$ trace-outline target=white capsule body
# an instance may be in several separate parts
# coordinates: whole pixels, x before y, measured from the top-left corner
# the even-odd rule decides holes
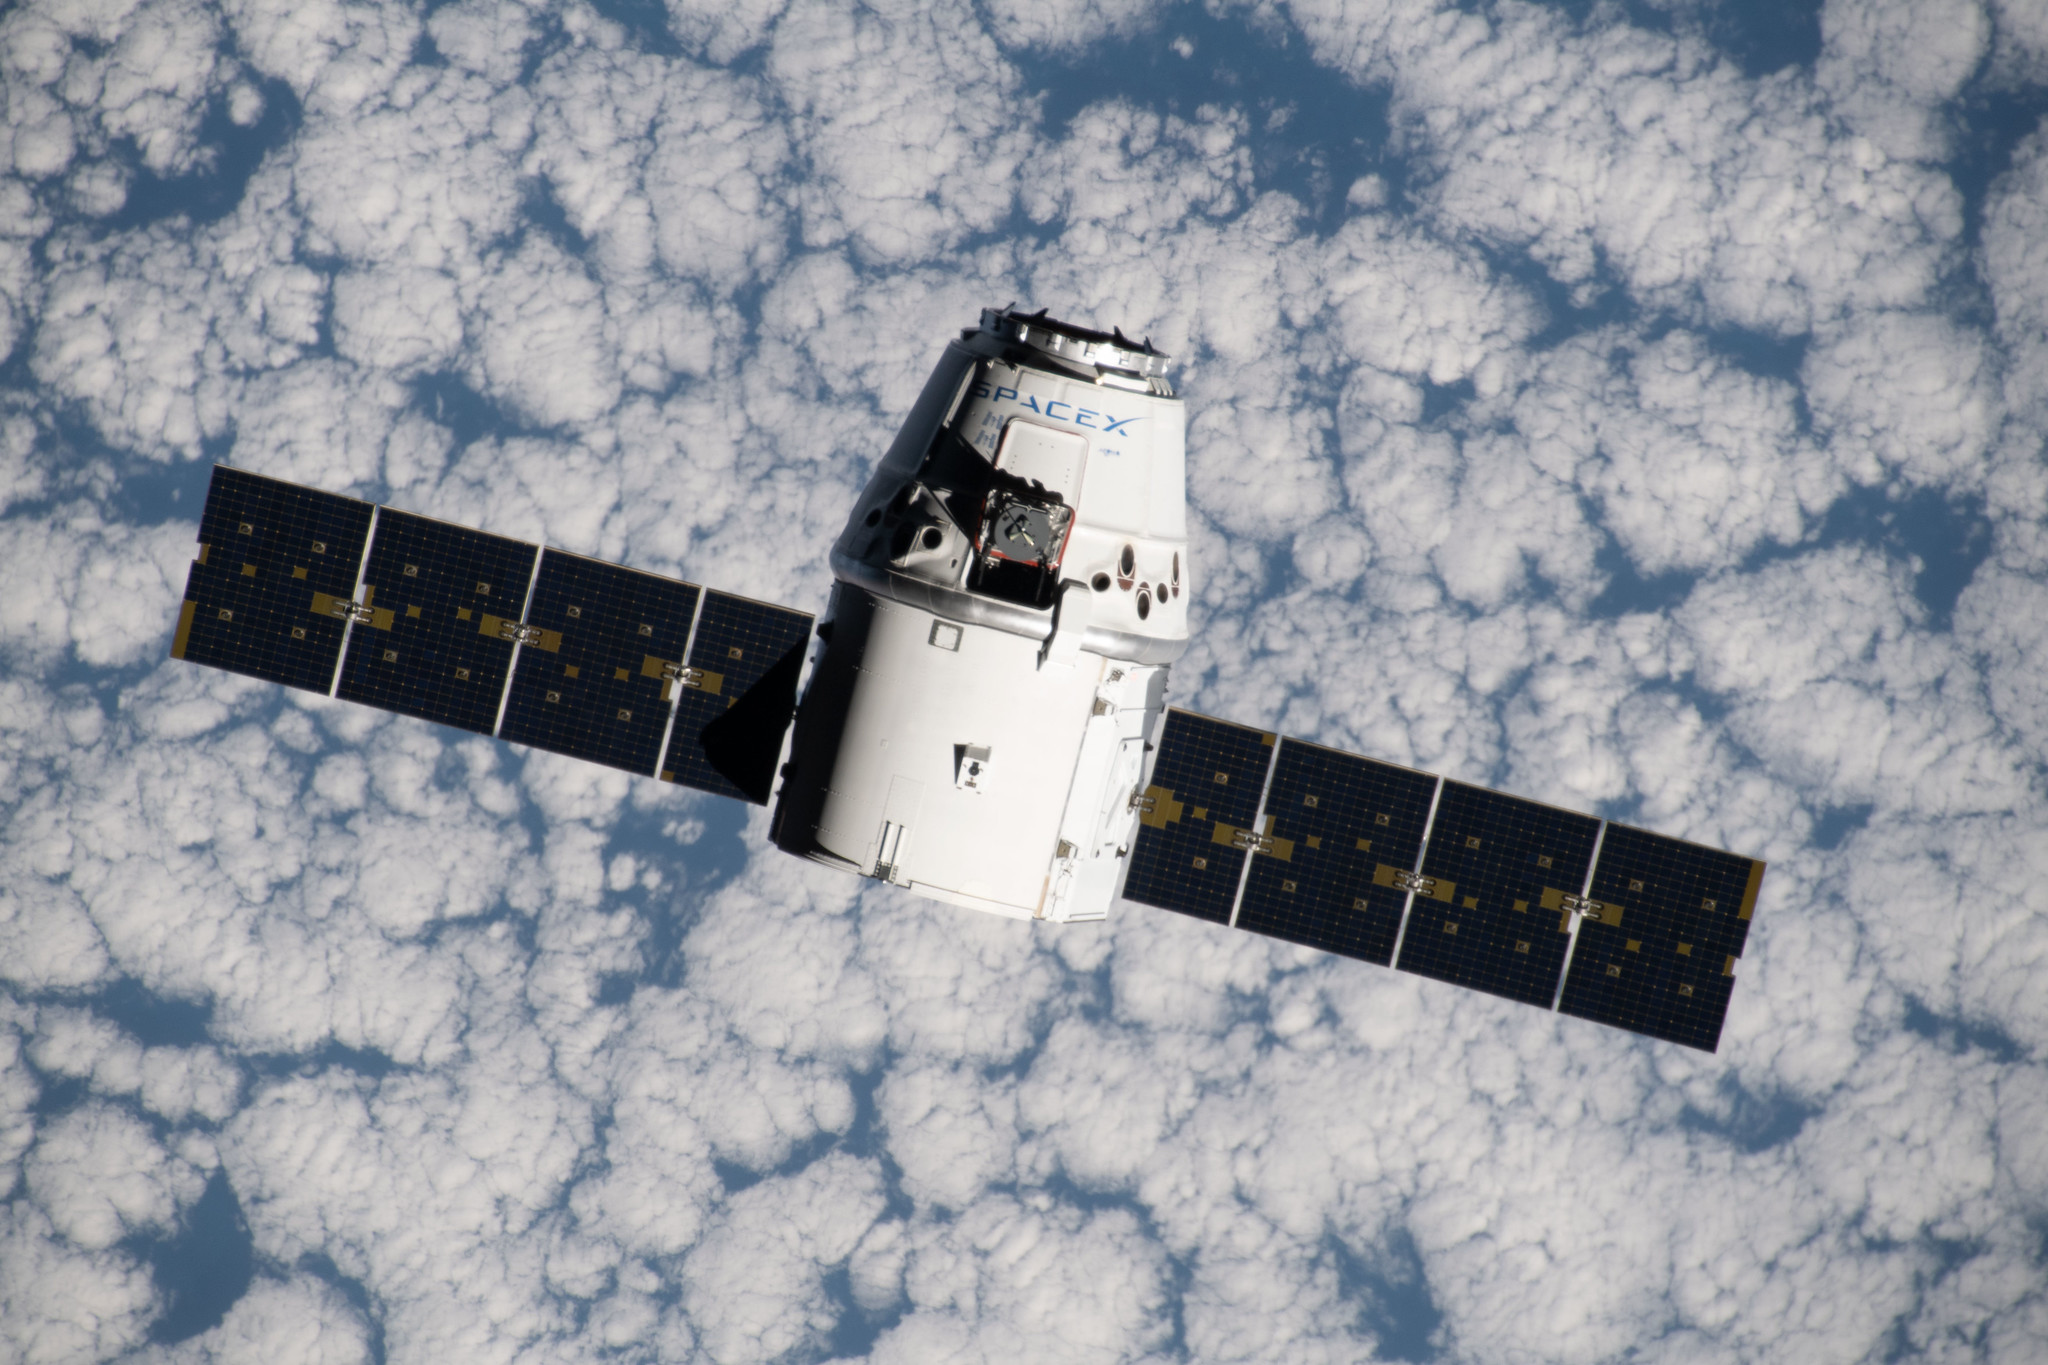
[[[1186,545],[1183,408],[1161,379],[1074,363],[991,328],[953,342],[832,551],[837,587],[823,651],[800,714],[775,832],[783,847],[947,902],[1005,915],[1068,921],[1104,918],[1120,884],[1148,747],[1163,712],[1167,666],[1185,650],[1191,589]]]

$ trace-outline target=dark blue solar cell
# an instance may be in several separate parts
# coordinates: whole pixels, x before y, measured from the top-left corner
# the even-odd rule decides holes
[[[1237,915],[1237,927],[1382,965],[1389,964],[1408,895],[1393,879],[1414,869],[1437,784],[1436,776],[1288,738],[1282,740],[1265,806],[1267,844],[1254,854]]]
[[[371,608],[371,620],[355,625],[344,659],[338,695],[345,699],[483,734],[494,733],[517,631],[531,581],[537,546],[387,508],[379,509],[364,579],[362,601]]]
[[[1126,898],[1218,923],[1229,922],[1266,774],[1274,755],[1275,737],[1269,733],[1177,709],[1167,714],[1148,787],[1141,797],[1141,823],[1131,853],[1122,894]]]
[[[346,604],[353,596],[373,510],[372,504],[216,465],[201,522],[198,555],[191,567],[172,646],[172,657],[325,694],[332,686],[345,632]]]
[[[670,712],[671,679],[681,667],[701,589],[694,585],[550,549],[545,550],[525,617],[531,639],[520,648],[498,735],[507,740],[650,776],[654,774]]]
[[[1622,825],[1607,825],[1588,897],[1600,907],[1581,922],[1559,1005],[1565,1013],[1708,1051],[1716,1050],[1764,869],[1762,862]]]
[[[810,614],[713,591],[706,593],[687,661],[690,670],[681,684],[674,723],[659,774],[664,780],[758,804],[766,804],[772,791],[814,620]]]
[[[1582,889],[1600,825],[1597,818],[1446,780],[1439,798],[1421,870],[1429,885],[1414,896],[1396,965],[1401,969],[1548,1009],[1554,997],[1569,942],[1570,918],[1562,902]]]

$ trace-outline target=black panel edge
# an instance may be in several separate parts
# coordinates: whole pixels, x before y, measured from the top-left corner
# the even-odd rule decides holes
[[[741,790],[752,804],[766,806],[772,795],[784,742],[796,709],[797,691],[809,645],[807,638],[794,645],[726,711],[705,725],[699,735],[699,745],[712,768]]]

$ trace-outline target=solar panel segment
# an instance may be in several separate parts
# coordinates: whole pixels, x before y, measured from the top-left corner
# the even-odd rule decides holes
[[[487,735],[493,734],[538,548],[533,545],[383,507],[379,513],[363,584],[363,601],[375,611],[372,620],[356,627],[344,658],[338,697]]]
[[[701,591],[698,586],[551,549],[544,550],[524,622],[537,636],[519,649],[498,735],[506,740],[650,776],[654,773],[671,710],[672,673],[681,668]]]
[[[796,690],[814,618],[808,614],[715,591],[706,593],[687,661],[690,672],[684,679],[660,773],[661,779],[763,805],[771,794],[783,740],[794,711]]]
[[[1237,927],[1384,966],[1390,962],[1408,894],[1391,876],[1414,868],[1438,782],[1436,776],[1289,738],[1281,740],[1265,805],[1267,844],[1254,854],[1235,922]]]
[[[371,504],[218,466],[202,520],[201,543],[173,641],[172,656],[318,691],[374,706],[763,804],[770,796],[813,621],[810,615],[589,559]]]
[[[345,634],[346,604],[352,599],[374,508],[371,503],[302,487],[223,466],[215,467],[201,520],[198,555],[190,569],[171,650],[172,657],[325,694],[332,685]]]
[[[1428,884],[1415,895],[1395,965],[1404,970],[1545,1008],[1552,1004],[1569,942],[1570,916],[1563,902],[1583,887],[1601,822],[1596,818],[1448,780],[1441,791],[1421,870]]]
[[[1619,824],[1607,825],[1588,898],[1600,906],[1582,920],[1559,1004],[1561,1012],[1711,1052],[1716,1049],[1764,868],[1761,862]]]
[[[1430,775],[1289,738],[1280,741],[1235,919],[1235,926],[1384,966],[1391,955],[1418,850],[1422,868],[1395,964],[1405,970],[1545,1008],[1557,997],[1563,1013],[1711,1052],[1716,1047],[1765,866],[1751,859],[1461,783],[1445,781],[1430,813],[1437,780]],[[1166,873],[1154,874],[1171,909],[1200,896]],[[1187,748],[1186,722],[1223,723],[1172,712],[1166,745]],[[1157,863],[1161,837],[1141,829],[1140,845]],[[1216,919],[1219,891],[1189,913]],[[1575,949],[1571,937],[1575,911],[1581,915]]]
[[[1123,897],[1218,923],[1229,922],[1275,742],[1273,734],[1173,708],[1167,712],[1149,786],[1141,796],[1141,825],[1131,851]]]

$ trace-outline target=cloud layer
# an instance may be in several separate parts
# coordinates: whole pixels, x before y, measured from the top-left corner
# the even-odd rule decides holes
[[[2041,119],[2048,33],[2026,4],[1830,0],[1811,55],[1756,71],[1722,46],[1725,17],[1685,2],[1623,10],[1340,0],[1257,7],[820,5],[222,4],[24,3],[0,18],[0,1358],[311,1360],[1775,1360],[2038,1359],[2048,1336],[2040,1231],[2048,1212],[2048,702],[2048,128],[1985,125],[1992,106]],[[1174,702],[1757,854],[1772,864],[1719,1055],[1704,1056],[1126,904],[1107,925],[1038,931],[876,891],[769,851],[762,817],[651,783],[164,660],[212,459],[814,609],[830,585],[820,554],[950,332],[1013,297],[1156,339],[1187,397],[1198,642],[1174,675]],[[207,1300],[174,1267],[247,1241],[248,1287]],[[1274,147],[1336,178],[1327,213],[1283,174]]]

